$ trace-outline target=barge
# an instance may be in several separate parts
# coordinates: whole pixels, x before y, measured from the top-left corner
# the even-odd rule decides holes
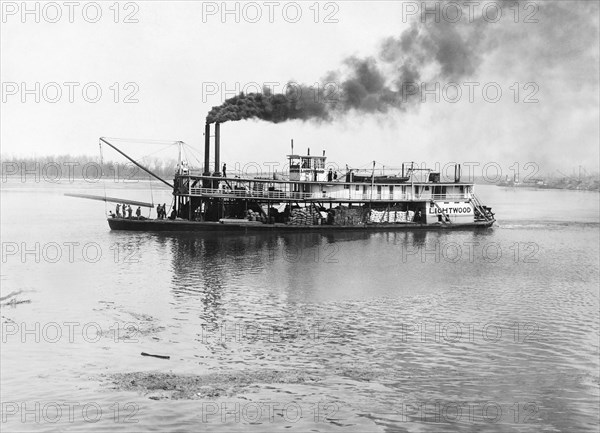
[[[293,151],[287,156],[289,170],[269,177],[229,175],[220,170],[220,124],[216,122],[214,132],[214,170],[210,165],[211,125],[206,124],[205,135],[204,169],[201,173],[190,169],[180,154],[178,167],[172,183],[161,178],[123,153],[105,138],[99,140],[115,149],[153,176],[172,188],[173,200],[169,212],[162,211],[156,219],[129,217],[111,213],[107,223],[112,230],[151,231],[321,231],[356,230],[369,231],[477,229],[491,227],[495,221],[494,213],[475,196],[473,182],[462,182],[460,165],[455,166],[454,180],[441,180],[440,174],[411,164],[394,173],[376,173],[374,162],[370,174],[351,168],[329,168],[324,151],[322,155],[298,154]]]

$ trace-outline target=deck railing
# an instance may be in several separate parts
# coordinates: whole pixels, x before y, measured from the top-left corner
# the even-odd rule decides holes
[[[333,200],[342,201],[346,200],[355,201],[409,201],[414,200],[459,201],[470,200],[471,194],[466,192],[459,194],[421,194],[415,195],[408,193],[395,192],[391,194],[387,191],[377,194],[364,193],[350,190],[341,190],[329,192],[317,192],[313,193],[282,191],[273,191],[238,189],[190,188],[189,194],[193,196],[209,196],[254,199],[266,199],[287,201],[292,200]]]
[[[239,198],[264,198],[286,200],[304,200],[313,198],[314,194],[310,193],[296,192],[268,191],[260,190],[230,189],[197,188],[190,188],[190,194],[195,196],[200,195]]]
[[[461,200],[459,201],[469,200],[471,197],[471,193],[463,192],[465,193],[453,194],[431,194],[430,197],[432,200],[439,201],[456,201]]]

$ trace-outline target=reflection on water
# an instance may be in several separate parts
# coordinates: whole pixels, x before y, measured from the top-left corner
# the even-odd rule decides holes
[[[98,243],[104,255],[93,264],[81,257],[52,263],[9,255],[2,265],[2,296],[24,289],[32,303],[3,307],[2,401],[33,402],[66,401],[95,402],[111,413],[110,405],[136,403],[138,424],[117,423],[107,417],[94,424],[81,419],[59,424],[60,430],[247,430],[278,430],[284,427],[300,430],[411,431],[592,431],[598,428],[598,223],[589,217],[598,205],[574,193],[560,195],[560,206],[551,191],[545,197],[547,218],[526,219],[528,195],[538,192],[489,189],[485,202],[501,203],[503,219],[494,230],[445,232],[240,234],[176,234],[109,232],[95,205],[34,190],[23,192],[2,191],[2,242],[61,242]],[[210,399],[162,400],[160,388],[143,393],[110,389],[110,373],[149,372],[208,375],[234,374],[245,379],[232,392],[230,383],[210,383],[218,392]],[[60,322],[97,323],[104,333],[97,342],[80,337],[49,343],[43,334],[39,343],[19,333],[19,326]],[[299,404],[303,416],[293,420],[280,410],[255,422],[215,414],[206,419],[206,405],[264,403]],[[5,424],[8,430],[56,430],[58,424],[22,422],[19,415],[10,415]],[[31,213],[40,202],[49,216],[42,221],[33,221],[26,232],[17,222],[22,212]],[[581,206],[580,221],[557,220],[552,208]],[[169,361],[139,356],[141,352],[170,355]],[[134,325],[114,337],[115,325]]]

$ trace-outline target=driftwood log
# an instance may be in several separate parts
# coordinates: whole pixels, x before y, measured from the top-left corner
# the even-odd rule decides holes
[[[141,355],[144,356],[154,357],[162,359],[170,359],[170,356],[158,355],[153,354],[149,354],[145,352],[142,352]]]

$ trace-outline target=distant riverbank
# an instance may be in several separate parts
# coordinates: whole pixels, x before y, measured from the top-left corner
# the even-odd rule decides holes
[[[83,155],[77,156],[65,155],[52,156],[25,158],[17,158],[3,157],[0,169],[0,175],[4,181],[8,178],[37,179],[48,181],[55,181],[67,179],[80,179],[97,181],[102,179],[107,180],[143,180],[149,178],[149,174],[132,163],[128,162],[102,161],[98,158]],[[160,177],[172,177],[177,165],[177,161],[154,158],[143,161],[145,166]]]
[[[600,191],[600,179],[596,176],[587,176],[579,179],[571,178],[554,178],[539,180],[535,182],[526,182],[522,183],[514,182],[502,182],[497,184],[498,186],[511,187],[520,187],[543,189],[561,189],[572,190],[595,191]]]

